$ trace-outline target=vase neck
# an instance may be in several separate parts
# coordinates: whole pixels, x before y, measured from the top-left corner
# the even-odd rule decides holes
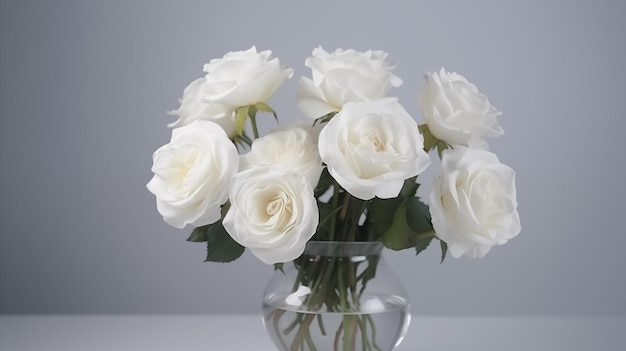
[[[306,246],[304,253],[306,255],[316,256],[333,257],[367,256],[380,256],[383,246],[381,242],[353,242],[331,241],[309,241]]]

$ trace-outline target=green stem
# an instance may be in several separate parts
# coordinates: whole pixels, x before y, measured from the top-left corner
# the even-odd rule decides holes
[[[345,284],[342,278],[343,278],[342,272],[338,272],[337,280],[338,288],[340,296],[340,303],[342,308],[341,312],[343,313],[347,312],[348,308],[346,296],[346,289]],[[341,270],[341,267],[337,267],[340,268],[337,270]]]
[[[358,299],[355,298],[355,292],[357,283],[356,276],[356,268],[355,263],[351,262],[353,261],[349,261],[346,263],[347,267],[347,276],[348,286],[351,293],[352,305],[358,309],[359,309],[359,303]],[[358,262],[356,265],[358,266]]]
[[[318,321],[318,325],[320,329],[321,334],[324,336],[328,335],[327,334],[324,325],[323,321],[323,317],[322,314],[318,314],[317,317]]]
[[[272,319],[274,325],[274,329],[277,337],[284,351],[285,350],[287,349],[287,346],[280,332],[279,331],[279,322],[281,318],[285,312],[284,310],[276,310]]]
[[[323,274],[319,275],[318,279],[315,283],[309,296],[311,297],[309,306],[316,310],[322,301],[316,301],[320,299],[323,299],[333,290],[329,283],[332,276],[334,266],[336,261],[335,256],[331,259],[323,262],[321,271]],[[325,291],[320,291],[322,288],[327,290]]]
[[[377,346],[376,341],[376,329],[375,324],[371,316],[372,315],[363,315],[363,319],[364,317],[369,323],[371,327],[372,331],[372,335],[371,340],[372,338],[372,344],[376,351],[383,351]]]
[[[333,180],[333,191],[334,193],[331,201],[331,205],[333,209],[337,209],[339,200],[339,186],[336,181]],[[329,240],[332,241],[334,240],[335,232],[336,231],[337,215],[333,215],[331,219],[329,231]]]
[[[291,351],[297,351],[298,346],[303,346],[305,339],[309,333],[309,327],[312,321],[315,316],[314,314],[308,314],[302,321],[298,329],[298,331],[291,346]]]
[[[334,351],[338,351],[340,337],[344,327],[342,322],[337,330],[336,334],[335,332],[334,345]]]
[[[349,206],[350,200],[352,196],[347,192],[345,192],[344,197],[343,203],[342,205],[342,209],[339,215],[339,219],[343,221],[345,221],[345,217],[346,217]]]
[[[302,322],[302,318],[304,314],[300,313],[298,313],[296,317],[292,323],[286,328],[282,332],[286,335],[290,333],[296,327]]]
[[[362,206],[355,207],[363,200],[356,198],[349,194],[346,194],[346,200],[344,201],[346,210],[344,216],[345,217],[344,222],[342,238],[346,241],[356,241],[356,231],[358,224],[359,218],[362,212]]]
[[[310,351],[317,351],[317,348],[316,348],[309,332],[307,330],[307,333],[305,339],[306,343],[309,348]]]
[[[367,328],[366,323],[364,315],[363,317],[359,317],[358,320],[359,327],[361,330],[361,339],[362,345],[364,350],[371,350],[371,346],[367,337]]]
[[[348,274],[349,266],[348,268],[347,262],[343,262],[338,269],[337,283],[337,287],[339,291],[341,308],[341,312],[343,313],[343,321],[342,321],[344,333],[343,342],[343,351],[353,350],[354,343],[354,339],[356,332],[353,327],[352,322],[352,316],[347,313],[350,308],[349,308],[347,300],[347,296],[348,290],[344,281]]]
[[[256,116],[251,114],[250,119],[253,131],[254,138],[257,139],[259,138],[259,134],[257,125],[256,120]]]
[[[423,239],[431,237],[436,237],[436,232],[433,230],[428,230],[414,235],[414,238],[419,239]]]
[[[357,320],[355,315],[344,315],[343,319],[344,329],[343,347],[343,351],[355,351],[356,337],[358,333],[358,325]]]

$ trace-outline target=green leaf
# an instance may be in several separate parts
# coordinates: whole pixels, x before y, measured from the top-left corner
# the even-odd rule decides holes
[[[372,199],[369,207],[368,218],[371,221],[374,232],[374,238],[381,238],[384,234],[392,224],[396,212],[401,203],[407,198],[412,198],[415,194],[419,186],[416,182],[416,177],[405,180],[405,181],[398,197],[390,199],[384,199],[376,198]]]
[[[208,225],[203,226],[194,228],[192,232],[188,238],[186,240],[190,242],[207,242],[208,238]]]
[[[233,261],[241,256],[244,252],[245,248],[233,240],[223,227],[221,221],[208,225],[207,236],[207,256],[204,262],[228,262]]]
[[[416,255],[417,255],[421,252],[427,248],[434,238],[434,232],[432,232],[432,235],[426,235],[418,237],[416,243],[415,247],[416,251]]]
[[[339,111],[334,111],[327,114],[316,119],[315,120],[313,124],[313,126],[314,126],[319,123],[320,124],[328,123]]]
[[[423,135],[424,139],[424,149],[427,153],[428,152],[435,148],[439,140],[431,133],[427,125],[423,124],[418,127],[418,128],[421,134]]]
[[[235,129],[238,135],[242,135],[245,128],[245,124],[248,117],[249,111],[250,106],[242,106],[236,109],[235,124]]]
[[[402,202],[393,215],[393,219],[390,227],[383,233],[383,243],[386,247],[396,251],[409,248],[415,246],[415,241],[408,229],[406,218],[406,203]]]
[[[427,247],[435,236],[432,226],[427,205],[421,202],[419,198],[415,197],[409,197],[400,204],[393,215],[393,219],[390,225],[383,234],[383,244],[390,249],[397,250],[408,249],[414,246],[417,255]]]
[[[274,116],[276,120],[278,120],[277,113],[268,105],[264,102],[259,102],[254,105],[253,106],[259,111],[272,113]]]
[[[447,250],[447,243],[444,241],[440,239],[441,255],[441,259],[440,263],[444,263],[443,262],[446,256]]]
[[[283,268],[284,264],[285,263],[279,262],[281,263],[276,263],[275,262],[274,267],[275,272],[276,270],[280,270],[283,274],[285,273]]]
[[[414,197],[420,185],[416,182],[417,176],[405,180],[402,188],[399,194],[399,197],[403,198],[407,198]]]
[[[446,143],[442,141],[438,141],[436,145],[437,150],[440,160],[442,157],[442,155],[445,150],[449,148],[451,148],[451,146]]]
[[[410,197],[406,199],[407,222],[408,226],[415,232],[419,233],[432,231],[433,229],[431,222],[431,219],[429,211],[429,207],[425,204],[417,197]]]
[[[369,226],[373,232],[373,238],[375,239],[382,238],[392,224],[397,209],[401,202],[401,198],[385,199],[374,198],[371,201],[367,217],[369,222]]]

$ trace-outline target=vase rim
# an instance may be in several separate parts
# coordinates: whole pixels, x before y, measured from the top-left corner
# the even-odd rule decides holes
[[[340,244],[359,245],[382,245],[382,241],[351,241],[331,240],[311,240],[307,242],[307,245],[312,244]]]

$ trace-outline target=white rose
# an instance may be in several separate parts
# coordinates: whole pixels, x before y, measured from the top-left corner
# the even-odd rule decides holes
[[[483,257],[493,246],[503,244],[517,235],[521,229],[516,200],[515,173],[513,169],[500,163],[496,155],[486,150],[458,147],[443,152],[440,175],[434,180],[430,195],[430,210],[433,226],[439,238],[446,242],[451,255],[457,258],[463,255],[475,258]]]
[[[154,176],[147,185],[148,190],[156,196],[157,202],[157,209],[167,223],[177,228],[182,228],[187,224],[198,226],[210,224],[220,219],[220,206],[227,201],[231,177],[238,171],[238,154],[235,146],[228,138],[220,126],[212,122],[201,120],[197,120],[190,124],[173,130],[170,143],[163,146],[156,150],[153,156],[153,165],[152,170]]]
[[[462,76],[456,73],[447,73],[443,67],[439,73],[435,72],[425,76],[426,84],[419,94],[418,99],[426,123],[433,136],[449,144],[456,145],[468,145],[482,148],[486,148],[485,138],[497,137],[503,134],[503,130],[498,124],[496,117],[502,113],[489,103],[488,98]]]
[[[264,165],[280,165],[305,176],[313,188],[317,185],[323,168],[316,144],[309,133],[300,127],[286,130],[273,132],[255,140],[251,146],[250,152],[240,157],[240,170],[243,170]]]
[[[271,264],[290,261],[300,256],[303,252],[306,244],[316,231],[319,220],[317,204],[312,188],[304,176],[277,166],[262,166],[240,172],[233,177],[232,189],[230,199],[231,206],[223,220],[223,226],[235,241],[247,248],[264,263]]]
[[[296,128],[300,128],[306,131],[311,137],[313,142],[317,144],[319,139],[319,135],[324,125],[321,123],[315,123],[307,118],[305,119],[300,119],[288,122],[284,124],[277,125],[272,131],[286,130]]]
[[[186,87],[183,93],[183,97],[179,101],[181,106],[176,110],[168,111],[169,114],[179,117],[175,122],[168,124],[168,126],[174,128],[190,124],[196,119],[207,120],[214,122],[220,125],[229,136],[235,135],[235,131],[234,108],[218,103],[212,103],[207,101],[205,97],[207,93],[208,86],[205,78],[200,78],[195,80]]]
[[[220,59],[214,59],[204,65],[205,76],[207,84],[206,92],[204,96],[209,102],[217,102],[235,108],[255,104],[259,102],[264,102],[271,97],[284,81],[292,77],[293,69],[282,67],[277,58],[271,58],[272,52],[268,50],[257,53],[255,46],[245,51],[230,52]]]
[[[346,50],[339,49],[329,54],[319,46],[313,51],[312,56],[306,59],[305,65],[312,69],[312,79],[301,77],[298,93],[298,104],[302,112],[308,117],[316,119],[331,112],[338,111],[348,102],[382,99],[391,87],[398,87],[402,84],[402,80],[390,72],[394,66],[386,61],[388,54],[382,51],[376,51],[358,52],[352,49]]]
[[[426,169],[431,162],[423,147],[423,136],[419,133],[417,124],[394,98],[386,98],[381,100],[350,103],[346,104],[341,111],[330,120],[321,132],[318,146],[321,157],[333,178],[350,194],[362,200],[367,200],[376,196],[380,198],[392,198],[398,195],[403,185],[404,180],[417,175]]]

